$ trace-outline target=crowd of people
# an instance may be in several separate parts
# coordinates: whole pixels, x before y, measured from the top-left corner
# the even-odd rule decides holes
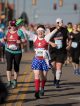
[[[17,80],[19,71],[20,63],[22,56],[23,50],[24,52],[24,47],[26,47],[28,51],[29,50],[33,51],[33,48],[35,53],[35,54],[32,60],[31,68],[32,68],[34,74],[35,92],[35,98],[38,99],[40,98],[40,94],[42,97],[44,94],[44,90],[45,84],[47,80],[47,75],[50,67],[54,76],[53,83],[54,81],[54,87],[55,85],[57,89],[58,88],[60,87],[60,82],[62,71],[62,69],[63,65],[72,64],[74,72],[74,74],[79,75],[80,75],[79,63],[80,51],[80,24],[73,24],[70,22],[66,25],[64,25],[63,21],[61,18],[57,18],[56,21],[55,25],[44,25],[40,24],[32,25],[34,24],[26,25],[24,24],[24,20],[22,19],[15,20],[11,20],[8,25],[6,32],[5,32],[3,28],[0,28],[0,61],[3,62],[4,60],[4,54],[5,54],[7,66],[7,79],[8,81],[6,87],[9,88],[16,88],[17,86]],[[14,64],[14,77],[12,80],[11,74],[13,62]]]

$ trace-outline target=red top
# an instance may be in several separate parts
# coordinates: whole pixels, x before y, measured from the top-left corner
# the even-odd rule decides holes
[[[39,40],[38,37],[34,43],[34,48],[43,48],[47,50],[48,48],[48,44],[45,39]]]
[[[9,44],[16,44],[17,40],[20,40],[20,38],[17,32],[16,30],[16,32],[12,34],[9,32],[8,32],[6,37],[8,45]]]

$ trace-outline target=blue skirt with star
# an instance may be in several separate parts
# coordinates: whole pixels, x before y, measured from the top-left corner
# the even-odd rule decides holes
[[[35,57],[34,57],[32,61],[32,62],[31,66],[32,70],[37,70],[44,71],[48,71],[49,69],[49,68],[46,61],[44,60],[46,59],[39,59]]]

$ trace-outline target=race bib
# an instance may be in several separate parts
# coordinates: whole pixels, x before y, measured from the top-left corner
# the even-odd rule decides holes
[[[76,48],[77,48],[78,44],[77,42],[72,42],[71,47]]]
[[[48,54],[46,50],[43,48],[37,48],[39,49],[35,49],[36,53],[36,56],[39,57],[48,58]]]
[[[35,49],[36,53],[36,56],[43,56],[44,52],[44,50],[42,49]]]
[[[17,50],[18,49],[16,45],[14,44],[10,44],[9,46],[8,44],[8,48],[12,50]]]
[[[55,44],[57,44],[57,49],[63,48],[62,47],[62,40],[55,40]]]

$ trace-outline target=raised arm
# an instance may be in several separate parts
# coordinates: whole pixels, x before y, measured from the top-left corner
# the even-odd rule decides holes
[[[45,39],[48,43],[50,39],[53,35],[54,37],[54,34],[59,30],[57,28],[55,29],[51,32],[45,36]]]
[[[37,35],[33,33],[30,31],[26,30],[26,28],[24,27],[22,27],[22,31],[23,30],[26,35],[27,33],[27,35],[32,37],[33,41],[37,38]]]

